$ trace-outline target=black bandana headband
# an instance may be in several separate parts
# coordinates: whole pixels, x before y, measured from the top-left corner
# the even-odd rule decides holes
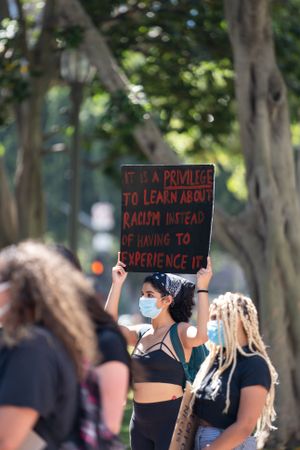
[[[159,285],[161,285],[165,291],[175,299],[179,293],[183,285],[189,284],[193,286],[194,287],[193,283],[180,276],[168,273],[164,273],[154,272],[153,277]]]

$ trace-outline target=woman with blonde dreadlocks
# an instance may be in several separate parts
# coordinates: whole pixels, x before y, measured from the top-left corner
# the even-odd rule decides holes
[[[83,364],[97,360],[97,348],[93,325],[82,303],[80,293],[93,293],[92,288],[82,274],[77,271],[61,256],[44,245],[32,242],[26,242],[0,251],[0,325],[2,329],[0,348],[0,450],[34,449],[57,450],[62,442],[75,430],[79,404],[78,391],[79,381],[83,375]]]
[[[195,450],[200,450],[206,448],[210,450],[254,450],[262,446],[272,427],[271,423],[275,419],[274,402],[274,393],[277,380],[277,374],[266,351],[265,345],[259,332],[257,311],[251,299],[240,294],[227,293],[214,300],[210,307],[210,319],[208,323],[208,335],[210,342],[210,353],[202,365],[194,382],[195,399],[194,411],[199,420],[199,426],[195,441]],[[255,428],[257,433],[251,436]]]

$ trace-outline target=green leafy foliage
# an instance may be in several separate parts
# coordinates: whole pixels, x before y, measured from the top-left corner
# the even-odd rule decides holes
[[[28,79],[28,73],[29,69],[27,60],[18,47],[18,42],[20,38],[20,31],[18,22],[15,20],[6,18],[1,21],[0,36],[0,86],[1,90],[0,103],[0,125],[2,125],[6,122],[10,105],[15,102],[21,102],[30,94],[30,87]]]
[[[59,48],[61,49],[70,48],[78,48],[80,45],[83,39],[84,33],[84,29],[80,26],[67,26],[63,28],[59,27],[55,32],[56,40]]]
[[[170,1],[161,2],[157,1],[104,2],[103,11],[94,11],[94,1],[85,1],[81,3],[91,15],[95,23],[105,35],[114,54],[126,72],[133,86],[141,86],[148,106],[164,133],[190,133],[190,144],[186,150],[199,154],[199,141],[208,136],[213,136],[214,140],[229,132],[234,118],[234,113],[231,107],[231,100],[233,96],[233,73],[228,40],[223,19],[222,2]],[[198,133],[194,132],[197,127]]]
[[[218,171],[217,198],[229,212],[235,213],[241,210],[247,197],[244,179],[245,175],[240,147],[233,88],[234,72],[231,53],[221,0],[163,0],[127,0],[82,0],[81,3],[105,38],[120,67],[124,70],[131,83],[128,93],[116,92],[113,96],[106,93],[97,78],[85,88],[85,100],[81,109],[83,178],[82,208],[88,212],[93,201],[104,197],[104,192],[110,184],[109,194],[114,202],[120,193],[111,194],[113,185],[119,187],[120,180],[119,167],[122,162],[146,162],[133,140],[132,131],[150,113],[162,131],[166,140],[180,155],[185,162],[216,162]],[[34,78],[45,74],[34,72],[21,41],[26,27],[28,39],[27,48],[33,49],[40,32],[44,2],[24,0],[25,22],[7,18],[2,21],[0,33],[0,122],[6,150],[5,158],[13,178],[16,141],[8,137],[13,117],[12,103],[21,102],[34,93]],[[296,147],[300,145],[299,116],[300,68],[298,58],[300,46],[297,16],[300,0],[287,2],[273,1],[273,23],[277,54],[290,92],[293,143]],[[60,208],[60,204],[68,201],[67,188],[69,179],[68,164],[68,154],[53,154],[44,157],[45,190],[47,194],[49,227],[57,230],[59,236],[66,235],[65,218]],[[52,88],[46,100],[43,122],[45,135],[50,133],[52,137],[44,141],[46,148],[58,142],[65,142],[70,146],[74,128],[70,123],[68,90],[64,88]],[[53,28],[57,51],[80,46],[85,30],[78,26],[65,27]]]

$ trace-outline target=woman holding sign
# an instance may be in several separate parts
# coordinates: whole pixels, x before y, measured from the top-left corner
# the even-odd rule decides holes
[[[189,361],[193,348],[207,342],[207,326],[209,306],[208,299],[208,288],[212,275],[211,261],[208,257],[207,268],[200,269],[197,274],[197,327],[191,326],[188,322],[191,316],[194,303],[193,299],[195,287],[193,283],[179,276],[165,273],[155,273],[145,278],[139,301],[139,307],[143,316],[151,319],[151,325],[121,326],[122,331],[129,345],[134,346],[133,359],[138,362],[143,370],[134,377],[134,408],[130,428],[132,450],[168,450],[180,405],[186,378],[184,369],[177,356],[171,340],[170,332],[175,326],[183,348],[185,360]],[[122,287],[127,275],[124,264],[120,260],[119,252],[117,265],[112,269],[112,285],[105,308],[117,321],[118,315],[118,306]]]

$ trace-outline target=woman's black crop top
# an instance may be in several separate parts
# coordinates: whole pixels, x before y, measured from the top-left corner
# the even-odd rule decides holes
[[[156,343],[148,348],[145,352],[141,352],[137,347],[140,340],[137,343],[132,355],[133,359],[138,362],[142,369],[134,378],[134,383],[152,382],[168,383],[183,386],[185,382],[185,375],[183,367],[180,361],[177,360],[172,350],[166,345],[164,341],[170,330],[170,328],[163,338],[161,342]],[[151,349],[159,345],[159,348],[155,350]],[[164,347],[170,354],[170,355],[164,351]]]

